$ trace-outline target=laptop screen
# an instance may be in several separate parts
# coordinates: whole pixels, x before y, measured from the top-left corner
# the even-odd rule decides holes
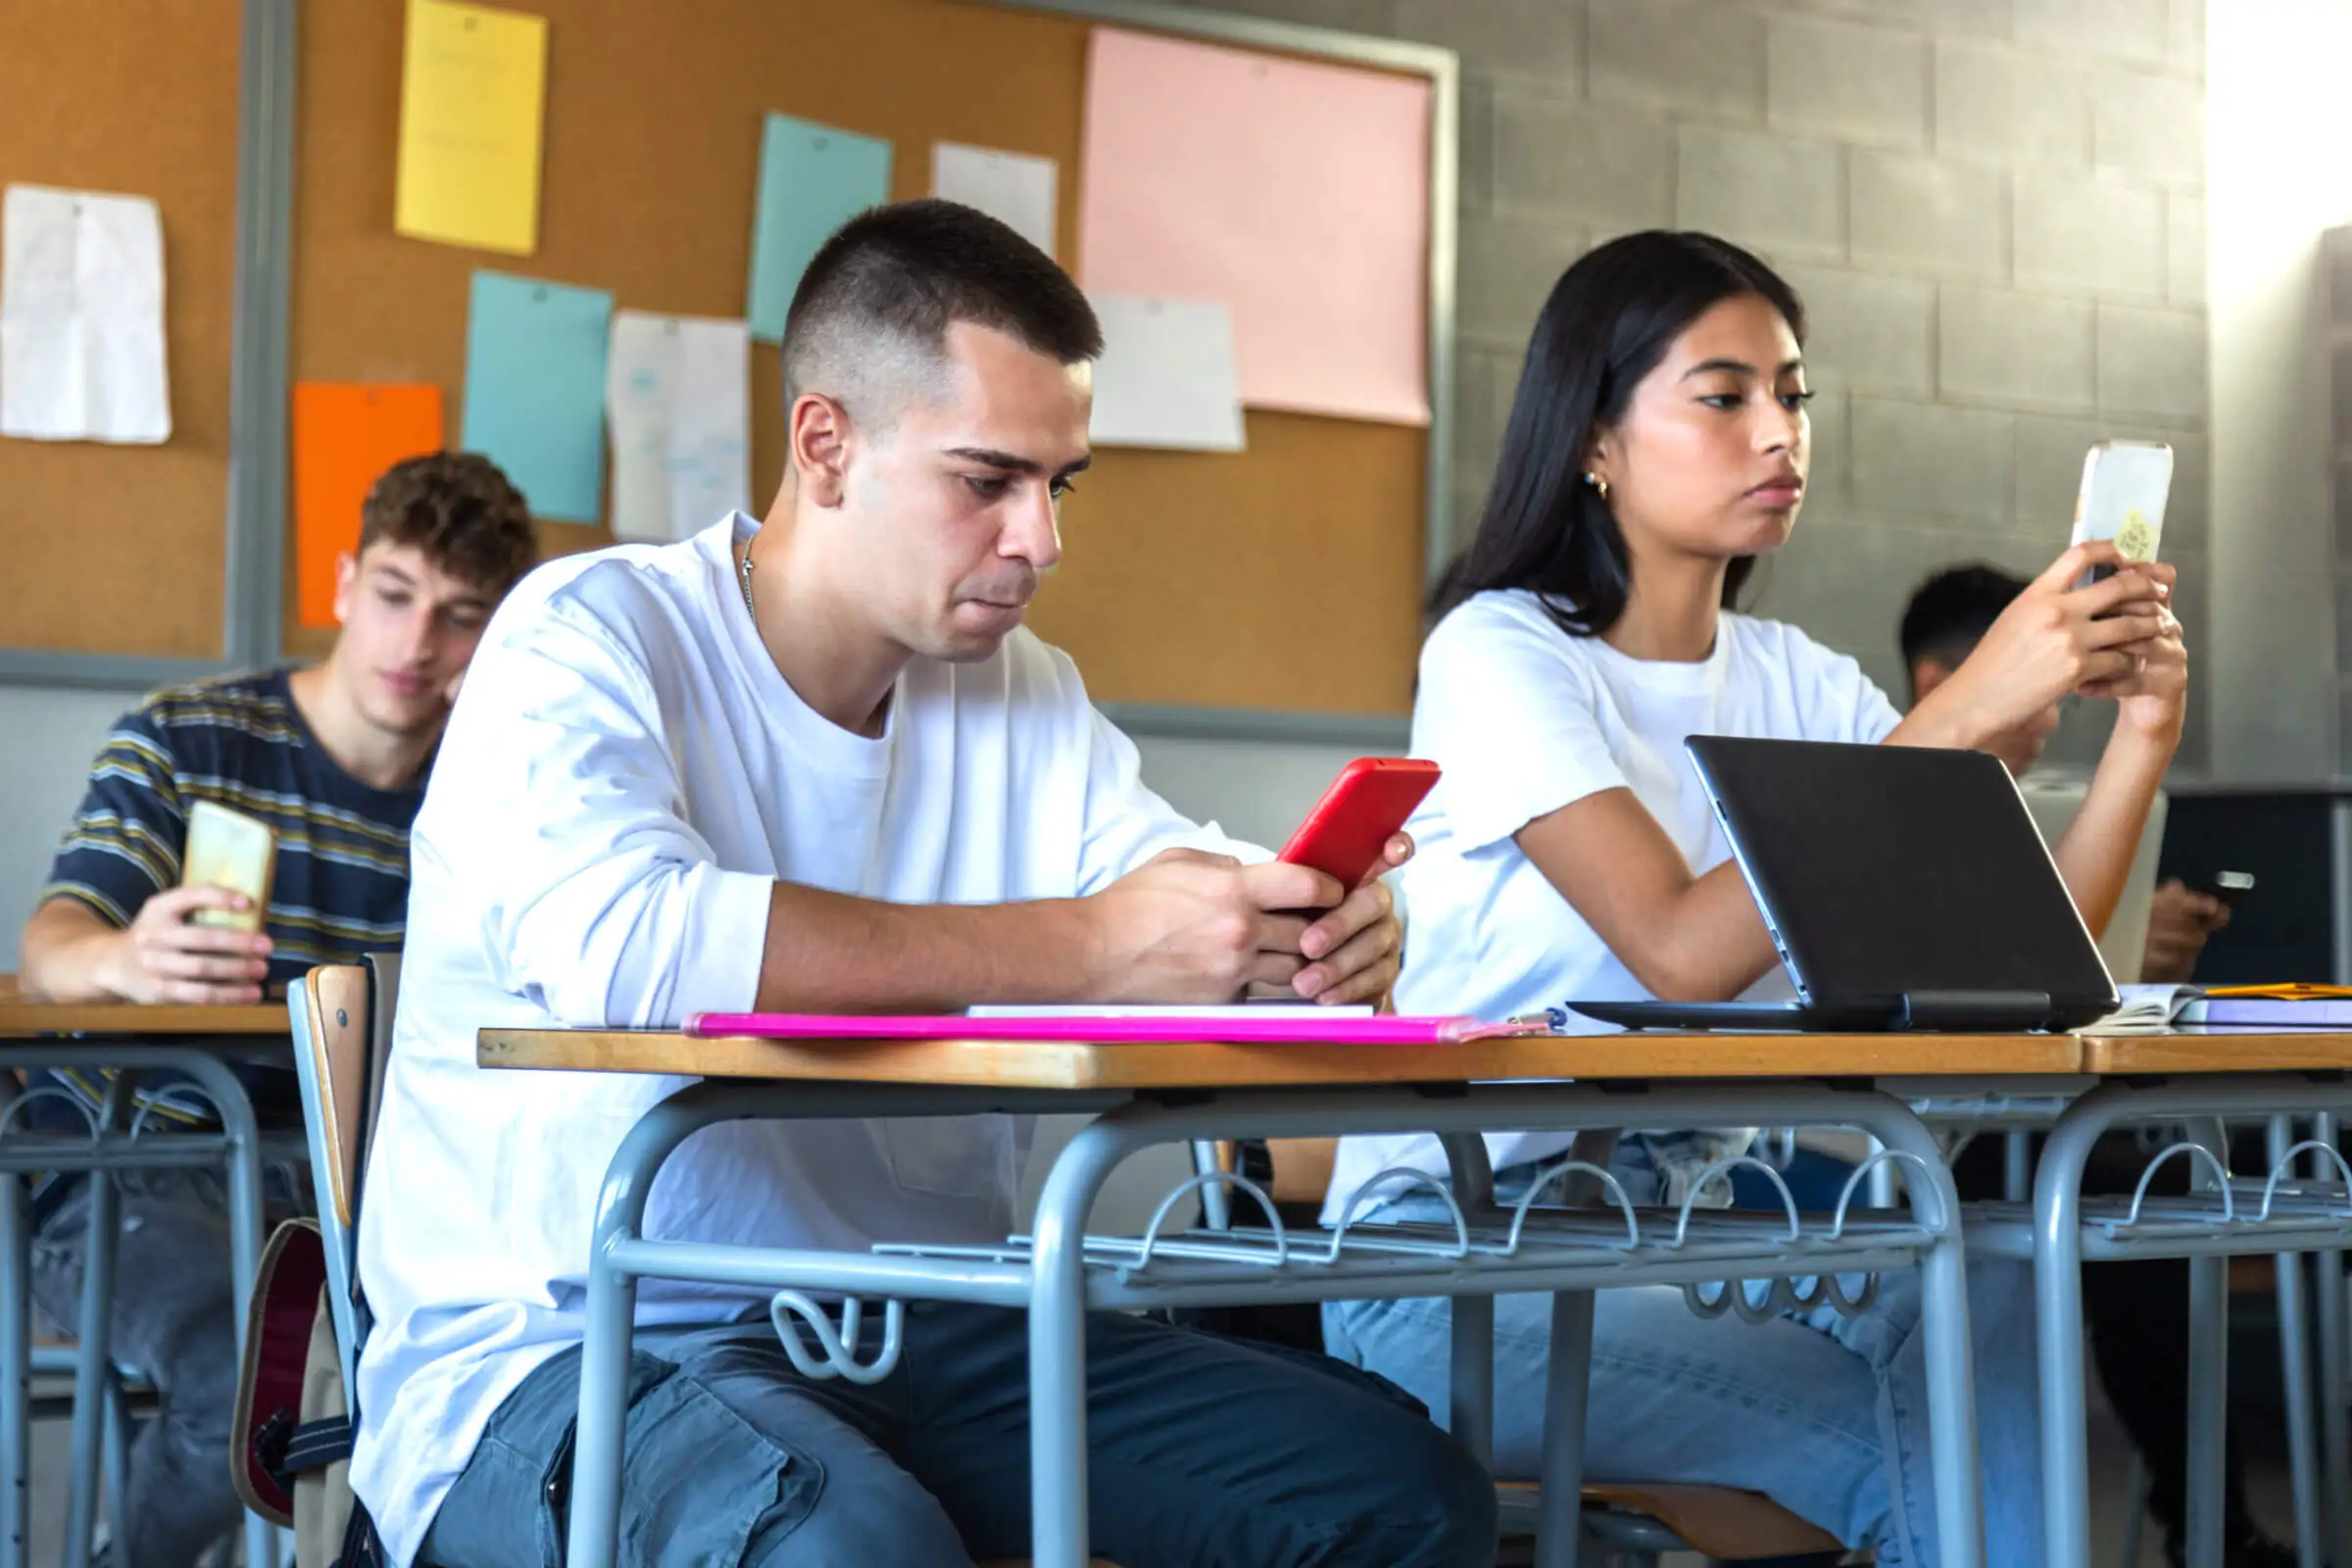
[[[2113,997],[2111,979],[2005,766],[1989,755],[1965,751],[1693,737],[1688,745],[1749,882],[1783,945],[1800,991],[1808,1001],[1830,1004],[1925,992],[2033,992],[2066,1004]]]

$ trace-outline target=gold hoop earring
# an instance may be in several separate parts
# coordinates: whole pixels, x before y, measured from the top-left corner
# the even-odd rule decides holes
[[[1601,501],[1605,504],[1608,498],[1609,486],[1606,480],[1599,477],[1596,473],[1589,472],[1584,476],[1587,484],[1594,490]]]

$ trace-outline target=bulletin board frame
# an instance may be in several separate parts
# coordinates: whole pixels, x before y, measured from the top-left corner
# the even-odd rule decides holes
[[[243,0],[240,6],[229,398],[220,643],[217,658],[180,658],[0,646],[0,684],[107,689],[146,689],[270,662],[279,647],[277,581],[282,570],[287,413],[287,248],[291,232],[295,0]],[[99,557],[92,569],[113,569]]]
[[[0,647],[0,682],[113,688],[148,686],[282,661],[290,655],[283,608],[288,517],[294,192],[298,0],[242,0],[228,457],[220,658],[214,660],[123,656]],[[1424,77],[1432,87],[1427,280],[1429,403],[1422,513],[1424,587],[1435,583],[1453,551],[1452,451],[1460,89],[1458,58],[1450,49],[1299,24],[1207,12],[1148,0],[965,0],[975,5],[1051,14]],[[1313,742],[1395,748],[1408,730],[1404,716],[1105,703],[1114,719],[1139,734]]]

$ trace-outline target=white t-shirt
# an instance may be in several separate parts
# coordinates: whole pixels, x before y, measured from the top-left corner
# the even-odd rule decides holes
[[[1182,818],[1141,783],[1137,749],[1092,708],[1070,660],[1024,631],[976,664],[914,662],[898,679],[880,739],[844,732],[802,703],[760,646],[740,596],[729,547],[757,527],[740,514],[683,543],[609,549],[547,565],[521,584],[492,619],[440,751],[412,841],[413,884],[398,1022],[361,1224],[360,1272],[376,1322],[358,1370],[362,1424],[351,1480],[404,1565],[496,1408],[537,1364],[581,1338],[592,1218],[609,1160],[642,1113],[690,1079],[482,1069],[474,1061],[482,1026],[672,1027],[689,1013],[754,1004],[773,879],[905,904],[976,904],[1091,894],[1159,851],[1180,845],[1262,857]],[[987,1118],[722,1124],[696,1134],[664,1167],[650,1196],[647,1234],[671,1239],[861,1250],[873,1241],[998,1241],[1011,1229],[1026,1119]],[[645,1281],[638,1295],[640,1324],[717,1322],[738,1316],[767,1294]]]
[[[1709,659],[1695,663],[1645,662],[1558,627],[1530,590],[1480,594],[1444,617],[1421,653],[1411,754],[1440,762],[1445,775],[1410,824],[1418,853],[1399,875],[1408,934],[1397,1002],[1399,1011],[1507,1018],[1576,1000],[1644,1000],[1650,994],[1521,850],[1513,836],[1527,824],[1599,791],[1629,787],[1698,874],[1729,858],[1729,848],[1683,745],[1697,734],[1877,744],[1896,726],[1899,714],[1856,663],[1781,623],[1725,612]],[[1326,1213],[1383,1167],[1400,1164],[1442,1173],[1446,1162],[1433,1136],[1344,1139]],[[1497,1167],[1546,1157],[1568,1147],[1570,1134],[1489,1134],[1489,1153]],[[1777,967],[1748,996],[1793,994]]]

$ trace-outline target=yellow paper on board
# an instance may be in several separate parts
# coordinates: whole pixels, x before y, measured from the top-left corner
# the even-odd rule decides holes
[[[411,237],[523,256],[536,248],[545,95],[548,22],[540,16],[439,0],[409,0],[396,187],[396,232]]]

